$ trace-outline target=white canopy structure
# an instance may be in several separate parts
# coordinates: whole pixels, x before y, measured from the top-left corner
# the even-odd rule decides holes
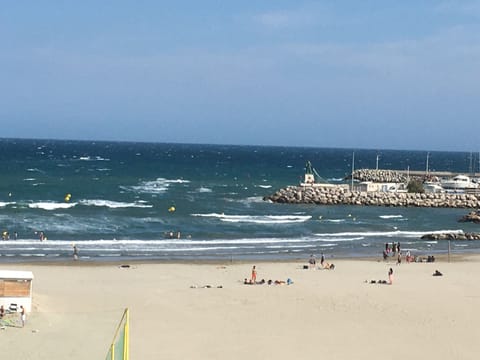
[[[9,309],[13,311],[17,310],[22,304],[27,312],[30,312],[32,307],[32,291],[33,273],[29,271],[0,270],[0,305],[3,305],[5,309]]]

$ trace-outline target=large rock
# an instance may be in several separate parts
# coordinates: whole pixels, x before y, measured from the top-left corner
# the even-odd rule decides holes
[[[468,214],[464,216],[460,219],[457,221],[462,222],[469,222],[480,223],[480,211],[473,211]]]

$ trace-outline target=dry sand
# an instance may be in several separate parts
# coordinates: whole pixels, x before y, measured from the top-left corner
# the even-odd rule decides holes
[[[1,269],[32,270],[35,276],[33,310],[28,316],[25,328],[8,327],[0,332],[0,359],[104,359],[124,308],[130,308],[131,332],[131,359],[370,359],[478,359],[480,352],[478,345],[480,337],[480,256],[470,256],[453,262],[417,263],[397,265],[371,260],[335,260],[336,270],[303,270],[303,263],[256,263],[259,279],[293,279],[294,285],[243,285],[242,280],[250,275],[252,264],[133,264],[127,269],[111,264],[100,265],[75,263],[50,265],[2,264]],[[389,266],[394,269],[394,285],[369,284],[364,281],[386,279]],[[444,273],[442,277],[431,276],[436,269]]]

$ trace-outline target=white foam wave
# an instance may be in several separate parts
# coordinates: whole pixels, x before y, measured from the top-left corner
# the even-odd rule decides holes
[[[293,245],[273,245],[265,246],[265,248],[270,249],[291,249],[308,248],[312,248],[317,246],[313,244],[298,245],[296,244]]]
[[[322,221],[334,223],[338,223],[345,222],[345,219],[325,219]]]
[[[254,196],[252,197],[248,197],[244,199],[239,200],[240,203],[248,204],[253,203],[263,203],[263,201],[262,197],[258,196]]]
[[[363,240],[366,238],[362,236],[357,236],[359,237],[344,238],[340,237],[330,238],[323,238],[317,239],[318,241],[327,242],[333,242],[331,241],[339,242],[343,242],[356,241]]]
[[[266,189],[272,188],[272,186],[270,185],[257,185],[258,187]]]
[[[33,178],[24,178],[23,181],[34,181],[37,179]]]
[[[109,208],[150,208],[154,206],[152,205],[144,204],[139,202],[129,203],[112,201],[99,199],[93,199],[91,200],[83,200],[79,201],[80,204],[86,206],[108,207]]]
[[[7,207],[5,206],[16,204],[16,202],[0,202],[0,207]]]
[[[403,218],[403,216],[401,215],[380,215],[379,217],[383,219],[390,219],[399,218]]]
[[[68,203],[48,202],[38,202],[34,203],[28,204],[29,208],[38,209],[51,210],[62,209],[66,209],[71,208],[77,205],[77,203]]]
[[[188,245],[207,245],[211,244],[216,245],[224,244],[235,245],[247,245],[270,244],[300,243],[305,243],[311,240],[307,238],[296,238],[292,239],[288,238],[244,238],[240,239],[228,239],[206,240],[195,240],[169,239],[160,241],[165,244]],[[155,243],[159,243],[156,240]]]
[[[126,186],[119,187],[127,191],[132,191],[138,193],[158,194],[165,193],[172,184],[185,184],[191,181],[180,179],[173,179],[157,178],[156,180],[150,181],[144,181],[139,184],[140,185]]]
[[[101,157],[102,156],[93,156],[95,157],[87,156],[83,156],[78,158],[80,159],[78,160],[83,161],[110,161],[110,159]]]
[[[217,218],[224,222],[243,223],[271,224],[290,223],[304,222],[309,220],[313,217],[309,216],[289,215],[264,215],[260,216],[254,215],[229,215],[214,213],[208,214],[191,214],[191,216],[202,217],[210,217]]]
[[[211,193],[212,191],[212,189],[204,187],[201,187],[197,189],[197,192],[202,193]]]

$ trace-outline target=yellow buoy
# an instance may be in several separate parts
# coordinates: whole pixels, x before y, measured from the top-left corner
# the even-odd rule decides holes
[[[72,195],[69,193],[67,194],[66,194],[64,199],[66,202],[70,201]]]
[[[174,206],[172,206],[167,210],[170,212],[174,212],[176,210]]]

